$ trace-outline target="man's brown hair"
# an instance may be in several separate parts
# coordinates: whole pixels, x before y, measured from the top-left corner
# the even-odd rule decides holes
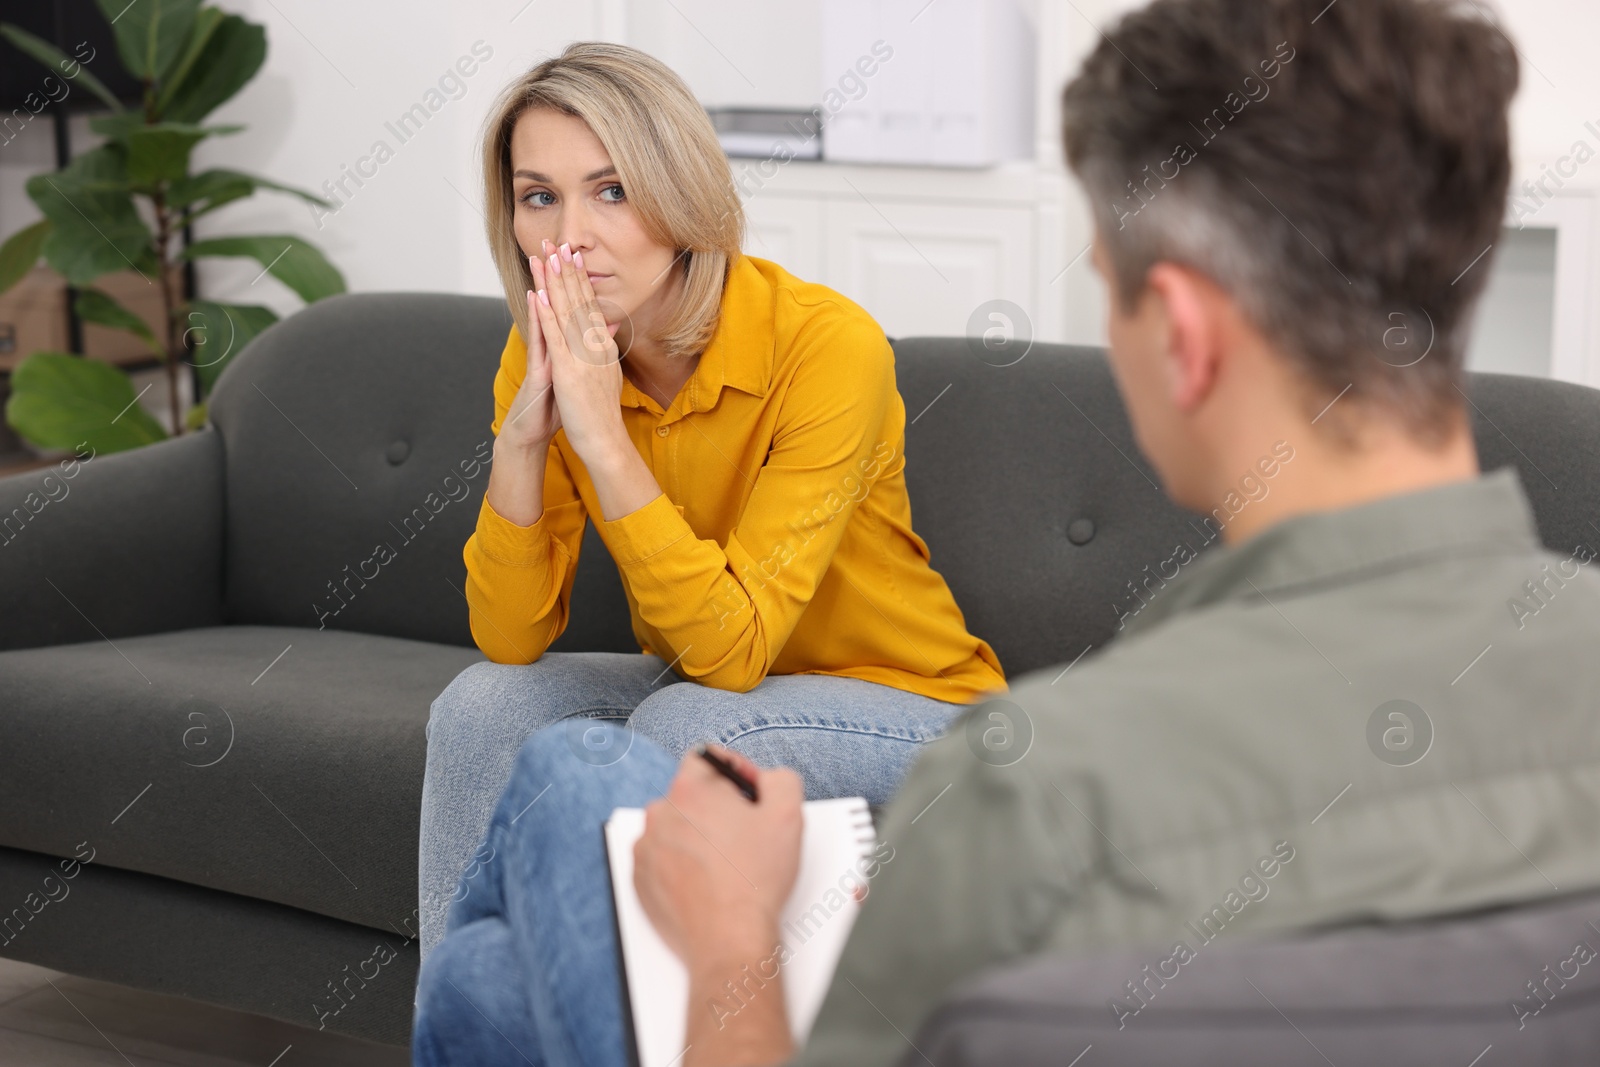
[[[1137,302],[1152,264],[1171,260],[1201,271],[1225,288],[1262,333],[1302,370],[1309,405],[1323,406],[1349,387],[1342,401],[1387,411],[1424,443],[1442,438],[1461,408],[1458,389],[1473,307],[1488,276],[1510,178],[1507,108],[1518,84],[1518,59],[1509,39],[1472,0],[1158,0],[1112,26],[1062,94],[1066,159],[1084,183],[1125,304]]]

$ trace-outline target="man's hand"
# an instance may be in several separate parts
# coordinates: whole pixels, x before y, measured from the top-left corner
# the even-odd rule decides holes
[[[645,828],[634,849],[634,883],[647,917],[689,971],[691,989],[686,1064],[779,1063],[793,1051],[779,979],[774,974],[780,915],[797,879],[803,821],[803,787],[799,776],[787,769],[764,771],[732,751],[716,750],[756,784],[759,801],[752,803],[704,760],[692,753],[685,757],[667,795],[647,806]],[[764,964],[769,979],[736,1015],[713,1007],[728,981],[737,983]]]
[[[695,962],[739,950],[770,954],[776,941],[779,915],[797,878],[802,822],[803,786],[797,774],[787,769],[764,771],[737,753],[717,747],[716,751],[757,784],[758,803],[748,801],[705,760],[692,753],[685,757],[667,794],[647,807],[644,833],[635,845],[635,883],[643,908],[662,937],[692,971]]]

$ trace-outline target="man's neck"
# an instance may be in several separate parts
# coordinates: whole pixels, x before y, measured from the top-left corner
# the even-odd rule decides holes
[[[1475,442],[1464,415],[1439,447],[1425,448],[1389,423],[1363,427],[1355,450],[1343,450],[1325,437],[1308,433],[1296,448],[1293,460],[1268,482],[1266,496],[1249,502],[1221,529],[1222,539],[1227,545],[1239,544],[1273,525],[1300,514],[1337,510],[1389,497],[1476,478],[1480,473]]]

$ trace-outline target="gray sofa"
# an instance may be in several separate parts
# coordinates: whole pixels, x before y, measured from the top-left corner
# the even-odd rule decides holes
[[[67,479],[53,468],[0,479],[0,956],[396,1044],[407,1041],[415,976],[416,835],[429,703],[460,670],[481,659],[469,636],[462,555],[487,480],[493,379],[510,318],[496,299],[423,294],[351,295],[321,302],[259,336],[224,373],[211,403],[212,428],[152,447],[87,460]],[[898,383],[908,411],[907,467],[916,525],[976,633],[992,643],[1010,677],[1062,663],[1111,639],[1132,583],[1182,541],[1201,547],[1195,520],[1166,501],[1137,452],[1101,351],[1040,344],[1011,366],[994,366],[959,337],[896,340]],[[1482,375],[1471,381],[1484,467],[1519,467],[1548,545],[1565,553],[1598,533],[1588,520],[1600,514],[1600,392],[1545,381]],[[636,650],[617,573],[592,527],[587,531],[563,650]]]

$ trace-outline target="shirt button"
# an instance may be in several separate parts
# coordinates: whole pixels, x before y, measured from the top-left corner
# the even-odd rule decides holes
[[[665,437],[669,435],[669,427],[665,426],[659,426],[656,431],[658,436]]]

